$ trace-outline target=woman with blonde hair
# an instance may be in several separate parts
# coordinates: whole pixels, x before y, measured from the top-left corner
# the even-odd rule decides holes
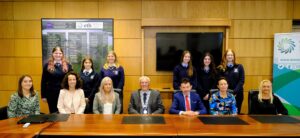
[[[108,77],[104,77],[101,82],[99,89],[99,92],[96,93],[93,104],[93,112],[96,114],[120,114],[121,109],[121,105],[118,93],[114,92],[113,86],[112,79]]]
[[[262,80],[260,83],[258,95],[252,97],[254,98],[250,99],[252,100],[252,103],[251,110],[253,114],[263,114],[280,115],[287,115],[288,113],[287,109],[285,108],[280,100],[277,96],[273,95],[272,88],[272,84],[270,80]]]
[[[101,69],[99,75],[100,77],[96,87],[96,91],[99,86],[100,83],[104,77],[110,77],[112,81],[114,88],[113,86],[114,91],[118,93],[119,94],[119,98],[122,106],[123,106],[123,90],[125,79],[125,75],[123,67],[118,63],[118,61],[116,53],[113,51],[109,51],[106,58],[106,62]],[[121,113],[123,112],[123,108],[121,106]]]

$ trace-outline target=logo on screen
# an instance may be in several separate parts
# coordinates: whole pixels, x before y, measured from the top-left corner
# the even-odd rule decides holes
[[[277,47],[280,52],[285,54],[290,53],[293,51],[294,51],[295,47],[295,42],[291,39],[287,38],[283,38],[278,44]]]

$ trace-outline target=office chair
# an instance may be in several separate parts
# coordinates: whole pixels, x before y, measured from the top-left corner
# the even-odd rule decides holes
[[[0,110],[0,120],[3,120],[8,118],[7,111],[8,106],[3,106],[5,107],[1,107]]]
[[[174,92],[172,96],[172,101],[173,103],[174,96],[176,93],[181,92],[181,90],[174,90]],[[194,89],[193,89],[189,92],[198,92]]]
[[[211,95],[219,91],[219,89],[211,89],[210,91],[210,95]],[[233,94],[233,90],[229,89],[226,91],[230,93]]]
[[[252,107],[252,100],[254,96],[258,95],[259,91],[256,89],[251,89],[250,91],[249,89],[248,96],[248,114],[253,114]]]

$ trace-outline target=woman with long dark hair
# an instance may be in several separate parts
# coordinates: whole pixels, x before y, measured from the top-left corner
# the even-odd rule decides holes
[[[96,86],[99,78],[99,76],[94,69],[94,65],[93,60],[89,57],[85,57],[82,62],[82,64],[80,74],[81,79],[83,82],[83,88],[85,96],[85,100],[87,104],[86,106],[85,113],[92,113],[93,103],[94,98],[95,94],[93,91],[93,90]]]
[[[200,66],[197,71],[197,75],[198,79],[197,78],[198,84],[197,93],[199,94],[205,106],[208,111],[207,111],[209,114],[209,106],[210,90],[212,89],[216,89],[217,78],[217,74],[216,70],[213,56],[208,52],[204,54],[201,61]]]
[[[29,115],[40,114],[40,108],[39,101],[39,97],[37,93],[34,89],[33,84],[32,77],[28,75],[25,75],[21,76],[18,82],[18,88],[17,92],[12,95],[11,96],[8,106],[7,113],[9,118],[25,116],[25,115]]]
[[[82,82],[78,74],[72,71],[65,75],[65,76],[61,85],[62,85],[62,88],[59,95],[57,107],[60,114],[83,114],[86,106],[85,98],[83,90],[81,89],[82,85]]]

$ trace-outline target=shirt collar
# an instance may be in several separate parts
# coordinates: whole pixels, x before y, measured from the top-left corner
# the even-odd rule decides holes
[[[91,73],[93,70],[92,69],[88,70],[84,69],[83,72],[85,73],[86,72]]]

